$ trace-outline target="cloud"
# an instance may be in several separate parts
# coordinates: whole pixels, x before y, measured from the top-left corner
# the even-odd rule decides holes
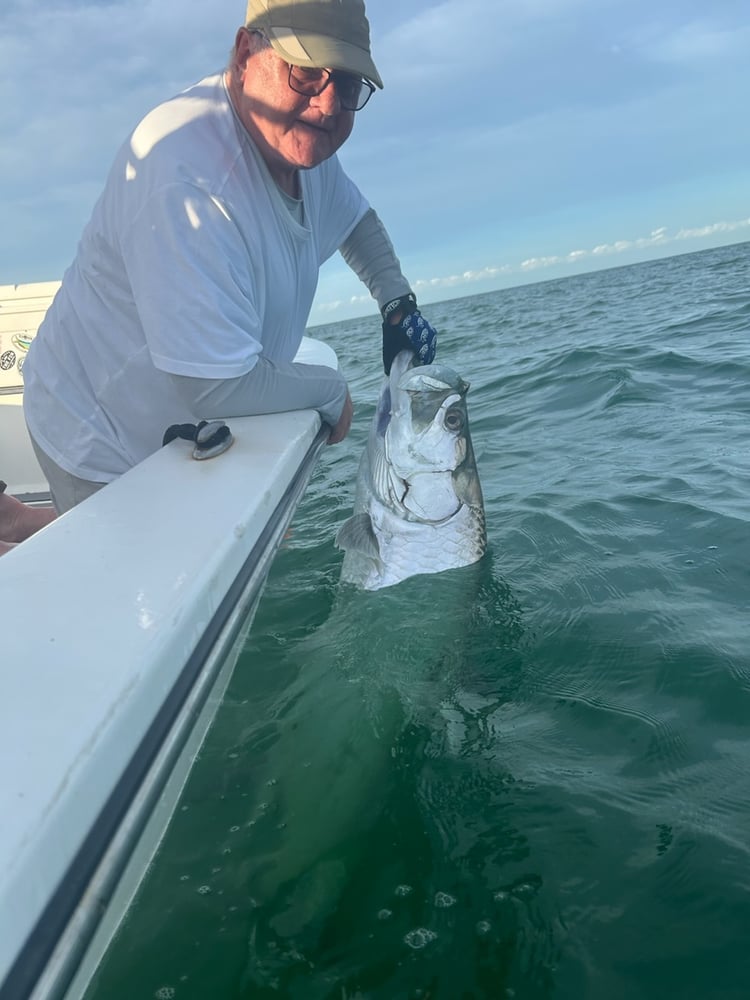
[[[750,229],[750,217],[733,221],[722,221],[699,227],[683,227],[672,233],[665,227],[654,228],[648,236],[631,239],[616,240],[610,243],[596,245],[589,250],[579,249],[560,254],[527,258],[515,264],[490,265],[481,268],[443,276],[419,279],[413,282],[413,290],[420,300],[430,292],[448,291],[464,288],[484,282],[496,282],[506,277],[515,275],[520,276],[533,272],[557,267],[564,274],[565,266],[590,263],[593,269],[599,266],[602,258],[635,252],[658,251],[665,246],[693,240],[703,240],[718,236],[731,236]],[[318,320],[341,311],[342,307],[363,307],[368,311],[374,311],[375,305],[368,294],[353,296],[345,302],[338,300],[316,303],[314,313]]]
[[[632,240],[620,240],[610,244],[604,244],[594,247],[591,253],[596,256],[600,256],[620,253],[635,249],[640,250],[669,242],[666,227],[661,227],[652,231],[648,237],[643,237]]]
[[[415,282],[413,290],[418,293],[427,289],[442,288],[449,288],[498,278],[505,274],[511,274],[513,269],[508,265],[487,266],[477,270],[468,270],[461,273],[439,278],[419,279]]]
[[[534,270],[567,263],[576,264],[590,257],[600,257],[620,254],[631,251],[641,251],[655,248],[681,241],[706,238],[717,235],[727,235],[750,227],[750,218],[731,222],[718,222],[706,226],[693,228],[683,228],[670,235],[666,227],[660,227],[652,231],[649,236],[628,240],[618,240],[608,244],[598,244],[589,251],[578,250],[562,255],[532,258],[522,261],[518,267],[522,271]]]
[[[750,218],[730,222],[722,221],[701,227],[683,228],[670,235],[666,227],[655,228],[648,236],[629,240],[618,240],[608,244],[598,244],[590,250],[576,250],[560,255],[542,256],[525,259],[515,266],[488,267],[476,272],[467,272],[459,278],[432,279],[421,284],[432,287],[449,287],[502,274],[525,272],[567,264],[577,264],[591,257],[596,258],[620,254],[631,251],[641,251],[660,247],[677,242],[706,238],[718,235],[728,235],[750,228]]]
[[[0,245],[0,281],[57,279],[69,263],[116,150],[141,117],[162,100],[224,64],[244,11],[244,0],[218,0],[211,4],[172,0],[48,0],[41,18],[36,0],[0,0],[0,171],[3,223]]]
[[[747,93],[750,9],[735,0],[710,7],[697,0],[597,0],[450,0],[367,0],[375,57],[387,86],[358,118],[354,134],[341,153],[342,163],[386,224],[409,277],[427,300],[445,290],[469,290],[605,265],[608,260],[660,250],[649,220],[671,226],[660,238],[665,247],[733,236],[732,222],[680,231],[684,219],[737,219],[746,213],[748,177],[744,101]],[[224,63],[246,0],[47,0],[42,20],[37,0],[0,0],[0,188],[3,193],[0,281],[56,279],[67,266],[117,148],[139,119],[159,102]],[[350,274],[329,271],[321,276],[316,313],[374,308]],[[600,233],[647,232],[641,239],[599,240]]]
[[[718,222],[707,226],[695,228],[685,228],[678,231],[674,238],[676,240],[683,240],[700,239],[720,234],[732,234],[742,229],[750,227],[750,218],[733,222]]]
[[[721,25],[715,20],[699,19],[665,29],[655,29],[652,37],[643,41],[642,50],[646,56],[656,61],[675,64],[699,64],[707,62],[715,62],[739,56],[746,60],[750,39],[750,25]]]
[[[586,19],[591,11],[598,16],[608,7],[618,5],[619,0],[528,0],[500,3],[496,0],[464,0],[460,5],[451,0],[439,3],[385,3],[381,0],[370,0],[368,11],[373,27],[373,45],[375,58],[388,87],[412,83],[430,82],[445,94],[446,88],[468,94],[478,103],[506,92],[506,82],[513,80],[518,66],[529,68],[528,51],[537,49],[544,60],[545,40],[576,31],[581,18]],[[533,86],[533,73],[525,81]]]

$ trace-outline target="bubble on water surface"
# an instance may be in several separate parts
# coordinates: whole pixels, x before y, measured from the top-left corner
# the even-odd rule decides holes
[[[421,949],[436,939],[437,934],[427,928],[419,927],[407,933],[404,938],[404,942],[411,948],[415,950]]]
[[[456,898],[447,893],[446,893],[440,891],[435,894],[434,905],[439,908],[448,908],[453,906],[457,902]]]
[[[382,908],[382,909],[378,911],[377,918],[378,920],[383,921],[388,920],[392,915],[392,911],[386,908]]]
[[[411,894],[413,888],[406,884],[399,884],[394,891],[394,894],[398,897],[405,897]]]
[[[156,990],[154,995],[157,1000],[172,1000],[175,996],[176,992],[174,988],[170,986],[163,986]]]

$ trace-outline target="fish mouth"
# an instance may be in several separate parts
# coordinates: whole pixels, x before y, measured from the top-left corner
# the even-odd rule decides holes
[[[433,364],[428,366],[416,366],[408,369],[399,377],[398,389],[405,392],[436,393],[446,394],[450,393],[463,397],[468,391],[471,385],[450,368],[442,365]]]
[[[402,350],[393,360],[388,378],[378,403],[376,427],[378,436],[384,438],[391,419],[392,412],[400,394],[404,392],[400,385],[403,376],[414,367],[414,355],[412,351]]]

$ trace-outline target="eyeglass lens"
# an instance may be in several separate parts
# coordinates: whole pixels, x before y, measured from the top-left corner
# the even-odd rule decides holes
[[[297,92],[306,96],[319,96],[333,80],[342,108],[357,111],[364,107],[374,90],[371,84],[363,79],[341,71],[331,71],[323,69],[300,67],[290,65],[289,80],[290,87]]]

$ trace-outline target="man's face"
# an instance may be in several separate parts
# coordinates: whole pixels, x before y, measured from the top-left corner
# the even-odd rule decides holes
[[[241,72],[240,79],[232,89],[232,95],[240,118],[260,150],[274,179],[285,189],[298,170],[314,167],[335,153],[352,132],[355,112],[342,109],[335,86],[328,86],[320,95],[312,97],[302,95],[292,90],[288,83],[289,67],[270,47],[255,52],[249,33],[241,28],[237,41],[237,64]]]

